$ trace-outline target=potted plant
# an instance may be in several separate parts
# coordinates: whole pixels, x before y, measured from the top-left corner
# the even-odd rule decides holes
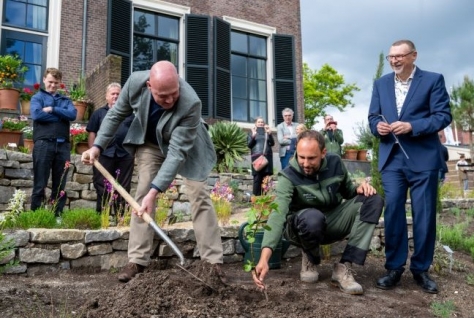
[[[81,121],[84,119],[84,115],[88,105],[88,101],[85,83],[85,79],[83,77],[79,77],[78,83],[72,85],[68,95],[73,102],[77,110],[76,121]]]
[[[75,123],[71,125],[70,132],[70,136],[72,143],[72,153],[75,154],[82,154],[82,152],[88,149],[88,133],[85,126]]]
[[[343,156],[346,159],[353,160],[357,160],[358,146],[355,144],[347,143],[342,146]]]
[[[16,87],[23,83],[25,73],[29,68],[23,65],[23,61],[16,55],[7,54],[5,55],[0,55],[0,109],[5,109],[16,110],[17,108],[20,95],[20,91]]]
[[[363,161],[367,161],[367,155],[368,147],[364,144],[362,143],[358,145],[357,161],[358,160]]]
[[[21,116],[17,118],[5,117],[0,120],[0,147],[8,146],[10,143],[14,143],[16,148],[18,146],[22,135],[23,134],[22,129],[28,126],[28,120],[25,116]]]
[[[27,126],[22,129],[23,135],[23,141],[24,147],[26,147],[30,153],[32,152],[34,144],[33,139],[33,127],[31,126]]]
[[[29,115],[30,113],[30,102],[33,95],[37,93],[40,87],[40,83],[35,83],[33,86],[33,90],[28,87],[24,87],[21,93],[20,92],[21,110],[21,114],[24,115]]]

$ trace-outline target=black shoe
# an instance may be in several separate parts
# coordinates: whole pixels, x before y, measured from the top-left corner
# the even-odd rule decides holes
[[[438,292],[438,288],[436,282],[430,278],[427,272],[423,272],[419,274],[414,274],[413,277],[418,285],[422,288],[423,291],[429,293],[433,294],[437,294]]]
[[[388,270],[386,275],[385,275],[377,280],[376,285],[377,288],[385,290],[393,289],[399,282],[401,278],[403,271],[399,270]]]

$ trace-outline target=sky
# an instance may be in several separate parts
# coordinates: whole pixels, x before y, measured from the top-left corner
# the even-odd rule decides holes
[[[302,36],[303,60],[314,70],[318,70],[327,63],[343,76],[346,84],[354,84],[361,89],[351,100],[355,106],[340,113],[336,108],[328,108],[327,113],[333,115],[338,124],[338,128],[343,130],[345,142],[356,142],[355,127],[363,122],[367,125],[367,117],[371,96],[372,84],[378,63],[380,53],[387,55],[391,44],[397,40],[406,39],[413,41],[419,54],[415,63],[420,69],[444,74],[447,89],[459,86],[466,75],[474,79],[474,0],[399,0],[395,1],[379,0],[300,0]],[[384,74],[392,72],[388,62],[384,60]],[[317,125],[322,126],[322,117]]]

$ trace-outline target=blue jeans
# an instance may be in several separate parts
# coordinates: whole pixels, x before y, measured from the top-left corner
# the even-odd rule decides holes
[[[291,151],[287,150],[284,157],[280,157],[281,168],[282,170],[287,167],[290,160],[293,155],[294,157],[294,151]]]
[[[50,175],[52,172],[52,184],[50,202],[55,208],[55,214],[60,215],[66,203],[67,195],[64,191],[67,179],[68,168],[65,163],[70,161],[70,142],[65,142],[59,143],[54,140],[38,140],[34,143],[33,154],[33,162],[34,182],[31,200],[31,210],[36,210],[44,206],[45,202],[45,190],[47,186]]]

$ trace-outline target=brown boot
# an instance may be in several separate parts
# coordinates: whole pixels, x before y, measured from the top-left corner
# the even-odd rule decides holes
[[[333,284],[339,287],[342,291],[349,294],[358,295],[363,294],[363,289],[361,285],[356,282],[352,274],[351,263],[347,262],[343,264],[341,263],[335,263],[331,280]]]
[[[309,261],[306,253],[302,251],[302,264],[300,274],[300,280],[304,282],[311,283],[315,283],[318,281],[319,275],[315,265],[310,261]]]
[[[226,275],[222,269],[221,266],[221,264],[214,264],[210,267],[212,267],[212,273],[217,276],[220,281],[224,284],[226,285],[228,284],[228,280]]]
[[[119,274],[118,276],[118,280],[122,282],[127,282],[129,281],[139,273],[142,273],[146,267],[138,264],[132,263],[130,262],[125,266]]]

